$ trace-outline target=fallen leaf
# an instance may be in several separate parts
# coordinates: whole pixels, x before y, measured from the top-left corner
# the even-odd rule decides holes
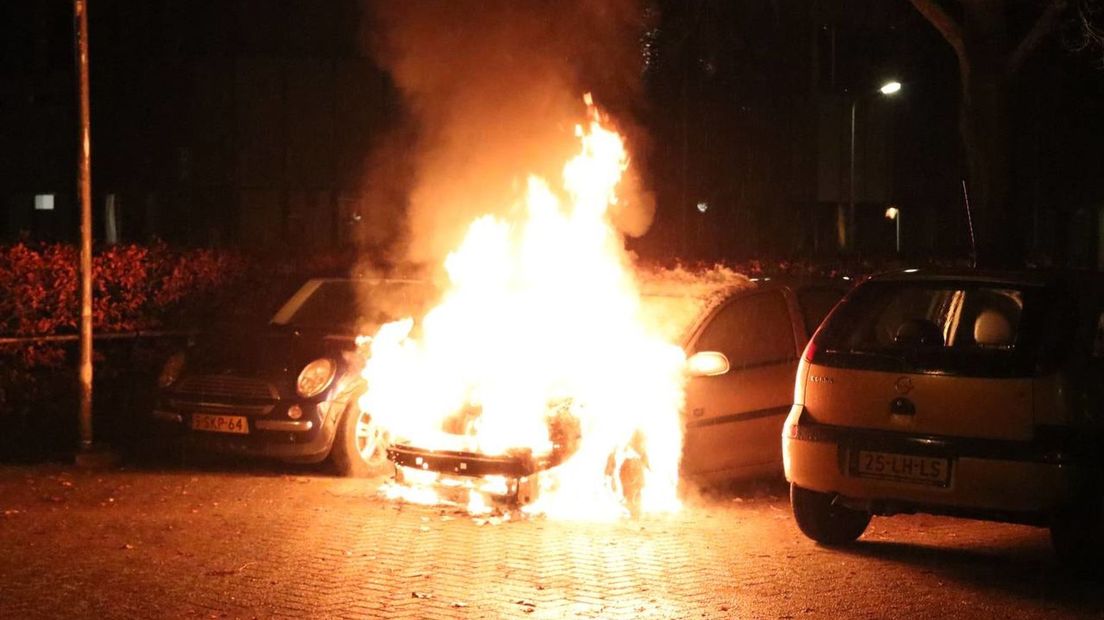
[[[129,550],[134,549],[134,545],[128,543],[121,547],[125,550]]]
[[[453,601],[450,605],[451,607],[456,608],[462,608],[467,607],[467,604],[459,601]]]
[[[432,598],[432,595],[428,593],[423,593],[415,591],[412,594],[412,598],[423,599],[428,599]]]

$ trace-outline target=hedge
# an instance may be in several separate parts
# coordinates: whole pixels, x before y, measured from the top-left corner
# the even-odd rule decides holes
[[[97,333],[189,328],[200,323],[248,274],[249,261],[233,252],[207,249],[177,250],[159,242],[149,245],[114,245],[93,254],[93,327]],[[0,456],[48,451],[75,443],[76,371],[76,343],[36,343],[0,345],[0,423],[7,427],[0,445]],[[74,334],[80,329],[79,250],[73,245],[17,243],[0,247],[0,337],[27,337]],[[178,345],[163,341],[96,342],[96,383],[98,411],[116,410],[140,390],[125,380],[142,374],[142,382],[159,364],[165,350]]]

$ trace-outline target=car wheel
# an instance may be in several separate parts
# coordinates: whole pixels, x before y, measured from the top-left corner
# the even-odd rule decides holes
[[[840,545],[853,542],[866,530],[871,518],[870,513],[852,509],[833,504],[833,495],[813,491],[791,484],[791,504],[796,523],[801,531],[808,537],[823,545]]]
[[[355,401],[347,406],[338,427],[331,454],[331,458],[339,474],[351,477],[368,477],[382,475],[392,469],[386,456],[387,440],[386,433],[375,424],[370,414],[362,411]]]
[[[1076,570],[1094,569],[1098,567],[1100,558],[1104,556],[1104,496],[1096,494],[1056,514],[1051,522],[1050,529],[1052,545],[1060,561],[1067,566]]]

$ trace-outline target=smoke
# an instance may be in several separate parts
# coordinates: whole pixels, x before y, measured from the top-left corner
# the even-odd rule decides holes
[[[395,194],[388,188],[407,178],[407,223],[400,250],[408,261],[438,263],[460,240],[469,223],[480,214],[503,213],[516,203],[528,174],[538,174],[558,183],[563,163],[578,149],[572,127],[584,118],[583,92],[593,92],[596,103],[612,112],[618,129],[627,136],[634,160],[642,157],[646,143],[631,122],[631,107],[639,101],[641,65],[639,40],[646,23],[640,0],[525,0],[381,1],[374,6],[372,51],[378,63],[389,72],[402,94],[413,130],[397,134],[405,140],[390,140],[375,153],[372,161],[391,164],[372,167],[367,184],[381,194]],[[625,181],[624,198],[613,219],[627,235],[642,235],[651,223],[655,203],[635,175]],[[409,177],[394,174],[396,160],[411,168]]]

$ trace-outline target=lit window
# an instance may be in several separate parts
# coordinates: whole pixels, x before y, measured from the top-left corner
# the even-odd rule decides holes
[[[40,194],[34,196],[34,210],[54,210],[54,194]]]

